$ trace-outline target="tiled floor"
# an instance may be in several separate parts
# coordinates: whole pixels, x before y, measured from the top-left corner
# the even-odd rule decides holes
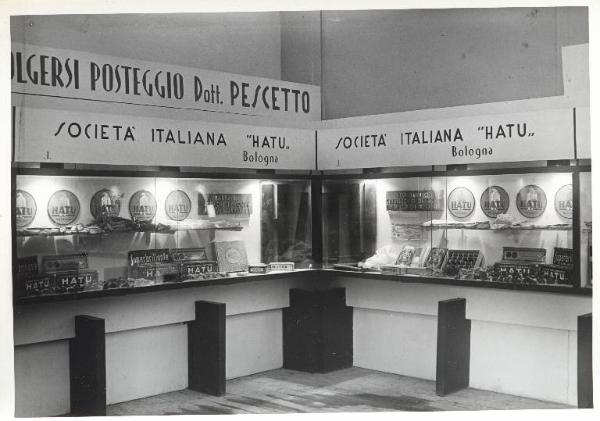
[[[281,369],[227,381],[227,392],[224,396],[216,397],[189,390],[178,391],[108,406],[107,415],[234,414],[299,413],[334,412],[393,411],[438,411],[461,410],[524,409],[548,409],[569,408],[564,405],[474,389],[466,389],[441,398],[435,394],[435,382],[358,368],[351,368],[325,374],[313,374]]]

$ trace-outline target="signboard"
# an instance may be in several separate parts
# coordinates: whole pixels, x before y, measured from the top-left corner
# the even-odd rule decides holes
[[[151,192],[145,190],[141,190],[134,193],[130,199],[129,204],[129,210],[132,218],[139,221],[152,221],[156,213],[156,208],[157,206],[155,198]]]
[[[545,193],[539,186],[533,185],[527,185],[518,192],[516,203],[518,211],[524,216],[530,218],[538,217],[543,214],[546,208],[547,201]]]
[[[307,170],[315,168],[315,130],[281,128],[140,117],[19,107],[16,113],[17,120],[15,134],[15,161],[20,162],[46,162],[130,165],[191,166],[268,169],[294,169]]]
[[[563,159],[574,159],[573,124],[573,109],[550,110],[510,114],[411,122],[363,127],[327,129],[318,131],[318,148],[317,165],[319,170],[358,168],[502,162]]]
[[[15,210],[16,226],[19,228],[24,227],[28,225],[32,222],[35,217],[37,210],[37,206],[33,196],[29,193],[23,190],[16,190],[15,195],[16,195],[15,200]]]
[[[94,218],[98,219],[103,216],[114,217],[119,215],[121,207],[121,198],[122,196],[108,189],[102,189],[94,194],[90,203],[90,210]]]
[[[61,226],[70,224],[76,220],[79,214],[80,208],[80,204],[78,198],[71,192],[67,190],[59,190],[52,195],[48,201],[47,208],[48,215],[51,221],[57,225]]]
[[[500,186],[489,186],[483,193],[480,200],[481,208],[486,216],[493,218],[497,217],[499,214],[503,214],[507,212],[509,207],[509,197],[507,192]]]
[[[267,116],[286,119],[313,121],[320,120],[320,88],[316,86],[191,68],[69,50],[57,49],[27,44],[12,43],[11,60],[11,89],[13,93],[82,99],[140,105],[166,106],[174,108],[259,116]]]
[[[572,188],[572,184],[567,185],[563,186],[556,192],[554,203],[556,211],[563,217],[569,219],[573,219],[573,209]]]
[[[177,221],[181,221],[185,219],[189,214],[191,210],[191,200],[185,192],[181,190],[173,190],[167,197],[165,201],[165,210],[168,217],[173,220]]]
[[[460,218],[465,218],[472,214],[475,207],[475,199],[473,193],[468,189],[464,187],[458,187],[452,191],[448,197],[448,209],[451,214],[455,217]]]
[[[216,215],[233,215],[248,216],[252,214],[252,198],[251,194],[236,194],[214,193],[208,193],[207,205],[212,205]],[[199,194],[198,211],[200,215],[205,215],[208,213],[201,194]]]
[[[438,211],[443,209],[443,195],[441,194],[437,195],[433,190],[421,190],[417,191],[386,191],[386,211]]]

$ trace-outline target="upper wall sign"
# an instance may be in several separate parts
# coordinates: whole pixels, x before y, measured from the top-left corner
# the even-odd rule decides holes
[[[32,108],[16,108],[15,135],[15,162],[45,162],[132,165],[193,166],[268,169],[291,169],[306,170],[315,168],[315,130],[255,126],[115,115]]]
[[[353,128],[327,129],[318,131],[318,170],[358,168],[455,164],[566,159],[574,159],[573,109],[558,109],[514,114],[467,117],[443,120],[436,120]]]
[[[269,116],[290,120],[318,121],[321,117],[320,102],[320,88],[317,86],[203,70],[157,63],[17,43],[13,43],[11,54],[11,76],[13,93],[95,100],[140,105],[150,105],[257,116]]]

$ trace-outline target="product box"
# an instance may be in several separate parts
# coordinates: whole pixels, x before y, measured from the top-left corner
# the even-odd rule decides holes
[[[78,292],[86,290],[94,290],[101,289],[98,279],[98,272],[95,270],[84,271],[65,273],[57,274],[55,278],[55,293],[65,293]]]
[[[415,248],[411,246],[405,246],[402,250],[398,256],[396,260],[396,265],[405,265],[407,266],[411,264],[415,253]]]
[[[227,241],[223,242],[213,242],[215,257],[216,255],[220,273],[221,272],[243,272],[247,271],[248,263],[246,251],[244,242],[240,241]]]
[[[459,275],[461,269],[472,269],[480,267],[483,263],[483,254],[478,250],[448,250],[442,268],[442,272],[447,275],[452,276]]]
[[[58,255],[42,256],[42,273],[47,274],[54,274],[64,272],[71,272],[84,270],[88,269],[88,257],[87,253],[77,253],[79,254]]]
[[[270,262],[269,267],[270,271],[293,271],[295,266],[296,265],[292,262]]]
[[[496,262],[493,267],[494,269],[490,280],[496,282],[519,283],[538,283],[539,268],[539,264],[531,262],[524,262],[520,263],[516,262]]]
[[[15,272],[18,277],[27,276],[32,277],[30,276],[39,273],[39,269],[37,256],[30,256],[17,259],[17,264]]]
[[[430,251],[425,261],[425,267],[426,267],[432,270],[437,270],[441,268],[445,260],[446,256],[448,250],[446,248],[442,248],[434,247]]]
[[[412,275],[427,276],[431,276],[432,274],[432,269],[425,267],[407,267],[406,270],[406,274]]]
[[[397,275],[402,275],[406,273],[407,269],[408,268],[404,265],[381,265],[380,268],[382,274]]]
[[[179,276],[179,265],[175,263],[167,263],[163,264],[153,264],[131,267],[129,273],[129,279],[140,279],[153,280],[157,282],[164,282],[166,276],[169,280],[173,280],[173,275]]]
[[[572,269],[561,266],[553,265],[545,265],[540,265],[540,271],[538,277],[538,281],[540,284],[568,286],[572,286],[573,279],[572,278]]]
[[[26,278],[21,285],[21,291],[19,291],[19,296],[34,296],[51,294],[55,293],[55,275],[37,275],[30,278]]]
[[[503,247],[502,260],[505,261],[518,261],[523,262],[525,261],[539,263],[545,263],[546,255],[546,249],[542,248],[509,247]]]
[[[216,261],[204,261],[200,262],[196,261],[187,261],[181,263],[180,268],[180,272],[183,279],[205,278],[207,274],[214,273],[218,272],[218,265]]]
[[[569,248],[561,248],[555,247],[553,257],[553,265],[564,266],[569,267],[573,267],[573,249]]]
[[[255,264],[249,265],[248,270],[249,273],[260,274],[262,274],[267,273],[269,265],[262,263],[257,263],[259,264]]]
[[[171,259],[173,262],[205,261],[207,260],[207,256],[205,248],[178,248],[170,250],[171,255]]]

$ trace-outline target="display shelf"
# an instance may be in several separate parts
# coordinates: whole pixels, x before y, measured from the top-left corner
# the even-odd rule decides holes
[[[253,274],[245,273],[242,275],[237,275],[220,278],[205,280],[193,280],[177,282],[171,282],[139,287],[117,288],[92,290],[70,293],[52,294],[35,296],[31,296],[16,298],[14,302],[17,305],[24,305],[40,303],[56,302],[76,300],[96,298],[110,296],[121,296],[133,294],[188,288],[238,284],[252,282],[277,279],[286,279],[303,276],[311,276],[320,271],[313,269],[298,269],[290,272],[279,271],[262,274]]]
[[[486,288],[555,293],[574,295],[592,296],[592,288],[575,287],[558,285],[524,284],[510,283],[506,283],[478,280],[462,280],[453,278],[413,275],[401,275],[383,274],[379,272],[371,271],[366,271],[360,272],[347,270],[333,269],[323,269],[324,272],[337,276],[343,276],[351,278],[357,278],[381,280],[393,281],[402,283],[423,284],[436,284],[467,287],[481,287]]]
[[[564,225],[543,227],[537,226],[517,226],[499,227],[495,228],[491,227],[476,227],[468,226],[446,225],[439,225],[427,226],[419,224],[393,224],[397,226],[411,228],[418,228],[432,230],[436,229],[461,230],[491,231],[525,231],[538,230],[561,231],[569,231],[573,229],[573,225]]]
[[[240,231],[244,228],[241,226],[237,226],[233,227],[214,227],[192,228],[179,228],[160,231],[152,230],[139,231],[135,230],[123,231],[109,231],[96,233],[74,232],[64,233],[32,234],[17,233],[17,238],[42,237],[40,238],[56,237],[73,236],[93,238],[95,237],[108,236],[116,234],[144,234],[148,233],[161,234],[173,234],[177,232],[188,231],[208,231],[212,230],[231,231]]]
[[[202,287],[237,284],[277,279],[287,279],[294,278],[306,280],[322,280],[326,277],[341,277],[391,281],[409,284],[427,284],[442,285],[523,291],[540,292],[570,295],[587,296],[592,296],[592,288],[530,284],[513,284],[473,280],[460,280],[443,277],[429,277],[414,275],[392,275],[371,271],[358,272],[333,269],[300,269],[288,272],[272,272],[265,274],[247,274],[207,280],[196,280],[168,283],[164,283],[141,287],[117,288],[48,295],[32,296],[16,298],[14,302],[18,305],[25,305],[96,298],[111,296],[122,296],[132,294],[145,293],[186,288]]]

